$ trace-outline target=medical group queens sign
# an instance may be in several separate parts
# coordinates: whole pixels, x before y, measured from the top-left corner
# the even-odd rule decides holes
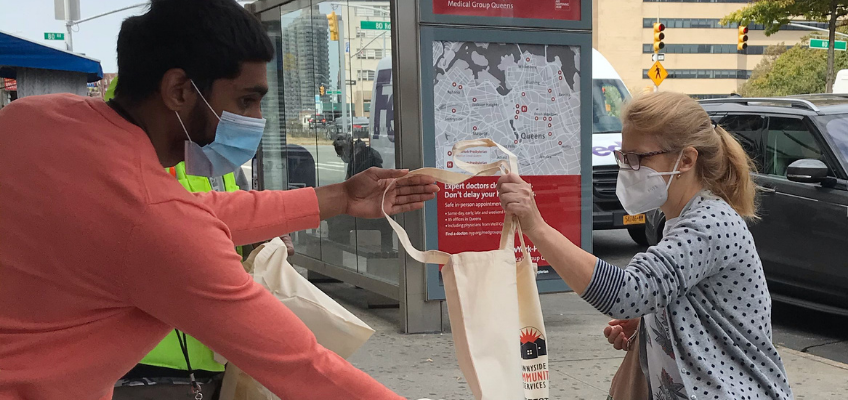
[[[580,0],[496,0],[492,1],[476,0],[433,0],[433,14],[468,16],[513,18],[558,20],[566,20],[579,21],[581,16]]]

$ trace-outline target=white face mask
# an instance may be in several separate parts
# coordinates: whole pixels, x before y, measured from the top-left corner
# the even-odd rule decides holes
[[[674,176],[681,173],[677,170],[683,154],[682,150],[673,169],[669,172],[658,172],[648,167],[642,166],[639,170],[621,169],[618,175],[616,190],[616,194],[626,212],[631,215],[641,214],[659,208],[667,201],[669,188]],[[661,176],[671,176],[667,184]]]

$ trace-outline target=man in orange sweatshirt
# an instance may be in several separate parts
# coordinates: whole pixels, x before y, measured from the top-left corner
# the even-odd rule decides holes
[[[393,183],[384,207],[393,214],[419,208],[439,190],[431,179],[419,177],[402,178],[406,171],[371,169],[337,185],[286,191],[189,193],[163,169],[184,161],[191,175],[217,176],[232,171],[253,156],[264,127],[259,104],[267,90],[266,65],[274,51],[259,22],[233,0],[153,0],[148,13],[125,20],[118,39],[119,82],[115,99],[108,102],[66,94],[26,97],[0,110],[0,159],[3,163],[0,192],[0,399],[110,399],[114,383],[175,328],[201,340],[284,399],[397,399],[401,398],[321,345],[296,316],[246,274],[232,246],[258,242],[290,232],[318,227],[320,220],[343,214],[366,218],[380,218],[382,192]]]

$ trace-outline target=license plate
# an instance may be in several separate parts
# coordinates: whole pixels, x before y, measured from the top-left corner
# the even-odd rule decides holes
[[[645,224],[646,219],[645,214],[638,214],[636,215],[624,215],[623,218],[623,223],[624,225],[628,225]]]

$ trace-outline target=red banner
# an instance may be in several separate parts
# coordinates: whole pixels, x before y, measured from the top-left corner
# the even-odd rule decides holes
[[[3,89],[7,91],[17,91],[17,85],[16,80],[7,78],[3,78]]]
[[[442,185],[437,199],[439,232],[438,241],[440,250],[452,253],[458,253],[468,251],[488,251],[496,249],[499,243],[504,217],[504,213],[497,196],[496,185],[498,177],[477,177],[458,185]],[[527,176],[521,177],[533,185],[537,204],[545,221],[579,246],[581,233],[581,192],[579,175],[558,175],[553,176]],[[548,265],[528,239],[526,243],[530,249],[531,258],[541,266]],[[520,256],[520,247],[515,246],[516,256]]]
[[[515,18],[561,20],[581,20],[580,0],[496,0],[492,1],[454,0],[433,0],[433,12],[436,14],[470,16]]]

